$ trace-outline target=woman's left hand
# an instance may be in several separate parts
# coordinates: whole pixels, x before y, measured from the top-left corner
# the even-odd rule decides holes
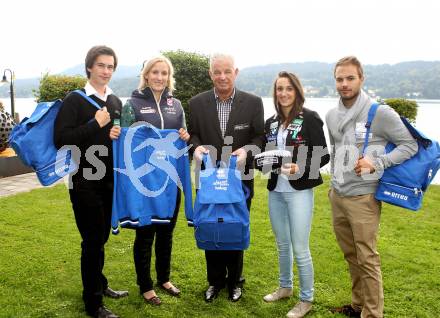
[[[190,136],[188,132],[183,128],[182,127],[179,131],[179,137],[187,143],[190,138]]]
[[[293,163],[285,163],[281,168],[281,173],[287,175],[292,175],[298,172],[299,172],[299,168],[297,164]]]
[[[110,131],[109,135],[110,139],[114,140],[118,138],[121,132],[121,127],[119,126],[113,126]]]

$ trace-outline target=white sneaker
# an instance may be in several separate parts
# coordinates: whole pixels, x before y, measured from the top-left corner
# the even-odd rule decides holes
[[[305,316],[312,308],[312,302],[300,301],[288,312],[286,316],[290,318],[301,318]]]
[[[280,287],[274,292],[263,297],[263,300],[267,302],[273,302],[283,298],[287,298],[291,296],[292,294],[292,288],[282,288]]]

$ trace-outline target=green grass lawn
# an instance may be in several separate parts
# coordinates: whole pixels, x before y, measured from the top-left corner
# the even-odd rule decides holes
[[[85,317],[81,298],[80,255],[80,237],[76,228],[66,188],[62,185],[52,188],[35,190],[31,192],[0,199],[0,317]],[[265,303],[262,298],[265,294],[274,290],[278,284],[278,268],[276,246],[268,219],[266,181],[258,178],[256,182],[256,192],[251,213],[251,246],[245,253],[244,273],[246,277],[244,296],[237,304],[229,302],[225,291],[212,303],[208,304],[203,301],[203,293],[207,286],[204,253],[196,247],[192,228],[187,228],[182,210],[175,230],[171,278],[182,291],[181,298],[173,298],[157,290],[164,303],[159,307],[153,307],[143,302],[136,284],[132,253],[133,231],[124,229],[118,236],[111,236],[106,248],[106,259],[105,272],[113,289],[129,289],[130,297],[119,300],[106,300],[106,305],[123,317],[284,317],[287,312],[297,301],[298,281],[295,276],[294,297],[271,304]],[[387,205],[383,207],[379,244],[379,251],[381,255],[385,298],[385,317],[440,317],[440,210],[440,186],[431,186],[424,201],[423,209],[418,214]],[[330,314],[329,308],[350,302],[350,281],[346,265],[332,230],[330,209],[327,197],[328,185],[322,185],[315,190],[315,211],[312,230],[311,247],[315,270],[315,301],[313,310],[307,317],[343,317]]]

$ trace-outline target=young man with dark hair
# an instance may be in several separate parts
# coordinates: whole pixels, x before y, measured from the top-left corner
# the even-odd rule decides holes
[[[362,90],[364,79],[362,66],[356,57],[349,56],[343,58],[336,63],[334,74],[337,90],[340,96],[338,106],[327,112],[326,119],[331,147],[331,186],[329,197],[332,209],[334,231],[340,247],[348,264],[352,282],[352,303],[332,310],[350,317],[375,318],[383,317],[384,298],[379,255],[377,251],[377,239],[381,210],[381,203],[375,199],[375,193],[381,173],[384,169],[407,160],[417,152],[417,144],[395,111],[387,105],[381,105],[371,126],[369,147],[365,156],[361,155],[366,131],[366,125],[369,109],[375,101]],[[389,153],[385,153],[385,146],[390,141],[397,147]]]
[[[87,314],[94,317],[105,318],[112,318],[119,317],[103,306],[102,297],[120,298],[128,295],[128,291],[114,291],[108,285],[107,279],[102,272],[104,265],[104,246],[108,239],[111,226],[113,183],[113,173],[112,142],[109,136],[113,118],[120,118],[122,104],[118,97],[112,94],[111,89],[107,86],[117,65],[117,59],[113,50],[105,46],[95,46],[89,50],[85,62],[88,81],[82,91],[100,106],[100,111],[83,97],[76,93],[72,92],[65,98],[56,119],[54,131],[54,140],[57,148],[67,145],[73,145],[79,148],[81,155],[78,172],[72,178],[72,187],[69,192],[77,226],[82,239],[81,246],[81,271],[83,286],[83,299]]]

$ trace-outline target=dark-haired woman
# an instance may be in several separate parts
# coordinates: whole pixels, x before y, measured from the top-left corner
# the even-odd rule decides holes
[[[272,302],[292,295],[293,277],[292,267],[295,259],[299,276],[299,302],[288,312],[287,317],[303,317],[311,310],[314,293],[314,275],[312,259],[309,246],[309,241],[313,212],[313,187],[323,184],[319,169],[329,161],[322,121],[316,112],[303,107],[305,99],[302,86],[296,75],[286,72],[281,72],[274,83],[273,94],[276,114],[265,122],[266,149],[271,148],[290,151],[292,156],[292,162],[284,164],[279,171],[272,171],[267,187],[269,191],[269,211],[271,224],[277,243],[279,259],[279,289],[264,297],[265,302]]]

